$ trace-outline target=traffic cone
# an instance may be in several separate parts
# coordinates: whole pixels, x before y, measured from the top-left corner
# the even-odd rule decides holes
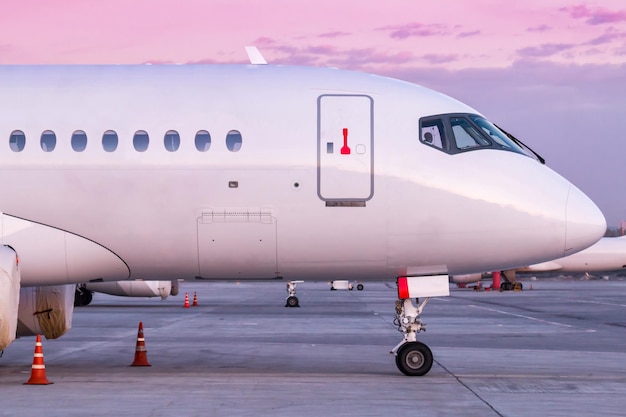
[[[41,337],[38,333],[36,340],[36,344],[35,347],[30,379],[23,385],[47,385],[52,383],[47,380],[45,369],[44,358],[42,348]]]
[[[188,291],[187,293],[186,291],[184,303],[184,308],[190,308],[189,301]]]
[[[133,363],[129,366],[151,366],[147,360],[147,351],[145,345],[145,341],[143,331],[143,326],[141,321],[139,324],[135,355]]]
[[[195,306],[199,306],[197,298],[197,294],[194,290],[194,296],[192,306],[195,307]]]

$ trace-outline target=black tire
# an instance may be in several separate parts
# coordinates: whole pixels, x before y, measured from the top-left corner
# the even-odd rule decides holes
[[[287,299],[286,304],[287,307],[299,307],[299,301],[297,297],[293,296],[289,296]]]
[[[420,342],[409,342],[401,347],[396,356],[396,364],[399,370],[404,374],[408,376],[423,376],[429,372],[433,363],[433,356],[431,351],[428,346]]]
[[[81,289],[83,290],[76,290],[75,293],[74,305],[75,307],[79,307],[86,306],[90,304],[93,298],[93,294],[92,292],[85,289]]]
[[[360,283],[358,284],[357,285],[357,289],[358,291],[362,291],[364,289],[364,285]]]

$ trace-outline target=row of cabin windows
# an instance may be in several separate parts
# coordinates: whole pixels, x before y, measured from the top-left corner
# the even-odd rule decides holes
[[[178,132],[174,130],[168,130],[164,136],[163,143],[166,150],[173,153],[179,149],[181,140]],[[102,148],[107,152],[112,152],[116,150],[119,142],[118,135],[114,130],[107,130],[102,136]],[[15,152],[21,152],[25,147],[26,141],[26,137],[23,131],[16,130],[11,133],[9,141],[10,149]],[[41,149],[45,152],[51,152],[55,149],[57,141],[56,134],[50,130],[46,130],[41,134],[40,141]],[[147,150],[150,142],[150,137],[146,131],[140,130],[133,135],[133,145],[135,150],[139,152],[143,152]],[[236,152],[240,150],[242,145],[242,136],[240,132],[236,130],[230,130],[226,136],[226,146],[229,151]],[[211,136],[209,132],[205,130],[199,130],[195,136],[195,146],[198,151],[203,152],[208,151],[211,145]],[[71,145],[73,150],[77,152],[81,152],[85,150],[87,146],[87,136],[85,132],[81,130],[76,130],[71,137]]]

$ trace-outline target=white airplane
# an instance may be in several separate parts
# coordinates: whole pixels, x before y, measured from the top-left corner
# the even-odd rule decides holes
[[[474,109],[440,93],[399,80],[337,69],[264,65],[0,66],[0,235],[5,246],[0,251],[0,349],[4,349],[16,336],[41,332],[48,338],[58,337],[70,328],[75,283],[127,280],[214,280],[277,279],[295,287],[295,280],[398,280],[397,322],[404,338],[393,350],[399,370],[408,376],[428,373],[433,361],[431,350],[415,337],[424,327],[420,315],[429,296],[448,296],[448,275],[516,267],[569,255],[597,242],[607,228],[603,215],[591,200],[569,182],[533,158]],[[287,305],[298,304],[293,287]],[[416,308],[411,299],[418,297],[424,301]]]
[[[505,273],[508,279],[515,279],[516,273],[543,272],[580,272],[584,273],[601,272],[609,272],[618,271],[626,269],[626,236],[619,237],[605,237],[586,249],[566,257],[505,271]],[[481,280],[483,274],[478,274],[450,275],[450,283],[464,284],[475,283]]]
[[[623,270],[626,268],[626,236],[618,237],[604,237],[590,247],[575,254],[565,257],[546,262],[535,264],[519,269],[518,272],[546,272],[551,271],[574,272],[582,272],[586,273],[597,272],[609,272]]]

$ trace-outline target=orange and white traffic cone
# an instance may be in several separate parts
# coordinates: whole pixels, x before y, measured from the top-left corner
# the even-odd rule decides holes
[[[129,366],[152,366],[148,362],[147,357],[147,353],[143,331],[143,326],[141,321],[139,324],[135,355],[133,363]]]
[[[185,297],[184,304],[184,308],[190,308],[188,292],[186,292]]]
[[[44,359],[42,348],[41,337],[38,333],[36,340],[36,343],[35,347],[30,379],[23,385],[46,385],[53,383],[47,380],[45,368]]]
[[[197,298],[197,294],[198,293],[194,292],[194,296],[192,305],[193,307],[198,306],[199,306]]]

